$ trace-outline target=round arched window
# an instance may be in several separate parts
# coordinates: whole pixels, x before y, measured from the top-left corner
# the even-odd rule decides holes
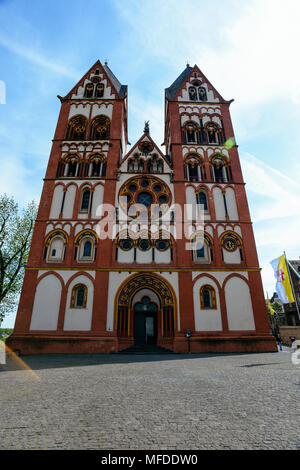
[[[125,183],[122,186],[119,193],[120,203],[123,210],[128,210],[130,216],[135,217],[139,215],[139,209],[130,211],[129,210],[134,204],[141,204],[146,207],[148,211],[148,216],[151,212],[151,207],[156,206],[162,206],[162,211],[152,211],[152,216],[158,217],[161,212],[165,214],[172,201],[172,196],[169,187],[162,181],[155,177],[136,176]],[[125,195],[126,199],[122,199]],[[125,203],[127,203],[127,207],[125,207]]]

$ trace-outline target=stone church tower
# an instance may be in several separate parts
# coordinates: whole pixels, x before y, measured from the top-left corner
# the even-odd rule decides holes
[[[141,349],[157,346],[176,352],[244,352],[277,351],[275,343],[270,335],[258,261],[243,179],[229,111],[230,101],[225,101],[198,68],[188,66],[165,92],[165,155],[151,138],[149,124],[145,123],[144,133],[127,154],[127,86],[121,84],[108,67],[98,61],[65,97],[60,97],[61,109],[53,141],[14,331],[8,342],[9,347],[24,354],[45,353],[115,353],[134,346]]]

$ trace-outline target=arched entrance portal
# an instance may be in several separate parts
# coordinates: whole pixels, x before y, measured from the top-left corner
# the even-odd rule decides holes
[[[166,280],[157,275],[145,273],[141,273],[132,276],[122,284],[120,288],[115,300],[115,306],[116,310],[114,327],[119,338],[127,339],[137,344],[158,344],[168,342],[173,339],[177,324],[176,301],[174,292],[172,288]]]
[[[148,296],[143,296],[140,302],[137,302],[134,306],[133,313],[134,311],[134,328],[133,332],[135,345],[156,344],[157,340],[157,321],[158,307],[156,303],[152,302]]]

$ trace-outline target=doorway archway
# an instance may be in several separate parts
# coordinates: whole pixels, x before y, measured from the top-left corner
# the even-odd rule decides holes
[[[157,336],[158,330],[157,326],[158,314],[158,307],[156,303],[152,302],[148,296],[143,296],[140,302],[135,303],[133,310],[134,315],[133,322],[134,327],[133,329],[133,333],[135,345],[142,345],[149,344],[154,345],[157,341]]]
[[[166,280],[155,274],[142,273],[131,276],[120,287],[115,299],[115,315],[114,328],[117,332],[118,338],[127,338],[135,341],[142,341],[141,337],[144,336],[144,341],[154,341],[159,344],[159,339],[173,339],[177,326],[177,313],[175,293],[170,285]],[[153,327],[154,335],[149,334]],[[142,311],[146,312],[139,316]]]

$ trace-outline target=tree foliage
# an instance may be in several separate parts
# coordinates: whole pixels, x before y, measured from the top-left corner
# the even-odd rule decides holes
[[[28,204],[27,207],[20,211],[18,205],[13,199],[5,194],[0,197],[0,321],[10,311],[15,307],[19,293],[21,289],[24,273],[24,267],[26,264],[28,257],[34,224],[37,212],[37,207],[34,201]]]

